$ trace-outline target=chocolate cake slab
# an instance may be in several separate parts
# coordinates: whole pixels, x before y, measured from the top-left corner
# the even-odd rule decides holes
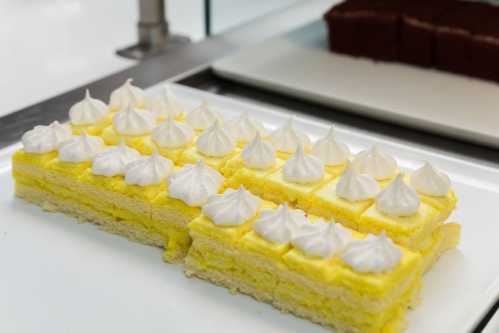
[[[470,69],[472,75],[484,79],[499,82],[499,20],[494,18],[499,17],[499,7],[493,5],[490,9],[489,14],[481,18],[485,22],[479,25],[473,35],[470,43],[471,53],[471,60]]]
[[[399,15],[401,4],[407,0],[357,0],[353,1],[346,1],[334,7],[325,15],[325,19],[328,25],[330,48],[333,51],[352,55],[369,57],[374,59],[391,61],[397,59],[398,32],[399,26]]]
[[[435,34],[436,29],[435,22],[443,15],[452,11],[456,6],[456,1],[450,0],[420,0],[407,2],[401,12],[400,40],[399,45],[399,60],[407,63],[424,67],[430,67],[434,66]]]
[[[435,63],[437,68],[465,75],[473,75],[471,64],[471,41],[473,33],[478,29],[485,19],[489,17],[491,5],[482,3],[455,2],[458,4],[456,8],[449,12],[441,16],[437,22],[435,52]]]

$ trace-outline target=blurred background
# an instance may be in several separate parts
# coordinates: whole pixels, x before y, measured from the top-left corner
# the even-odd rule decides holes
[[[0,60],[0,90],[2,94],[0,101],[0,116],[14,111],[133,65],[135,61],[116,56],[116,50],[134,44],[137,38],[138,0],[0,0]],[[203,40],[209,30],[212,34],[217,34],[263,15],[270,14],[292,4],[304,0],[258,0],[254,1],[236,0],[168,0],[166,12],[171,31],[188,36],[194,41]],[[11,60],[16,59],[15,65]]]

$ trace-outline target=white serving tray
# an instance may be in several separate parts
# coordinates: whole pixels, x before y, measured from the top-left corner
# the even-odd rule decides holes
[[[21,333],[42,332],[60,333],[119,332],[201,332],[205,333],[262,332],[328,332],[324,328],[278,311],[249,297],[231,294],[226,290],[200,280],[184,278],[181,266],[162,263],[160,250],[130,242],[122,238],[101,232],[91,224],[79,224],[72,218],[59,214],[47,213],[35,206],[13,197],[13,183],[10,173],[10,156],[19,144],[0,152],[0,309],[0,331]],[[378,144],[397,157],[403,168],[414,168],[427,159],[450,174],[460,201],[453,218],[463,225],[463,236],[459,249],[448,252],[424,278],[423,301],[414,311],[410,311],[408,333],[447,332],[460,333],[469,332],[499,296],[499,265],[495,258],[499,250],[499,170],[470,159],[466,159],[399,141],[388,141],[382,137],[346,127],[337,127],[338,138],[346,143],[356,152],[373,144]],[[264,121],[272,128],[283,123],[290,114],[282,110],[273,110],[180,86],[173,86],[173,90],[190,109],[204,99],[218,106],[227,118],[245,111]],[[315,138],[326,133],[328,125],[311,117],[296,116],[296,124]],[[156,94],[158,87],[149,90]]]
[[[241,50],[214,63],[212,68],[221,76],[248,84],[327,105],[339,107],[343,110],[400,124],[499,148],[499,84],[484,81],[435,70],[425,69],[397,63],[375,62],[365,58],[358,58],[330,53],[327,49],[327,34],[323,21],[317,21],[289,33]]]

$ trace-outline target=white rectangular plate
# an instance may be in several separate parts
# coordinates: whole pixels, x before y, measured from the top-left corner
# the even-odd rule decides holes
[[[328,332],[321,327],[278,311],[243,295],[232,295],[224,289],[196,279],[188,279],[182,273],[182,266],[163,264],[159,249],[140,245],[100,231],[90,224],[77,224],[75,219],[58,214],[48,213],[13,196],[13,183],[10,173],[10,155],[20,145],[16,145],[0,152],[0,290],[0,331],[21,333],[34,332],[158,332],[201,332],[205,333],[260,332]],[[408,333],[447,332],[468,333],[499,295],[499,265],[494,258],[499,251],[499,171],[473,160],[466,160],[415,145],[387,139],[354,129],[338,127],[338,139],[345,142],[356,152],[377,143],[396,157],[403,168],[411,169],[420,165],[422,160],[429,160],[451,176],[460,201],[453,218],[463,225],[463,236],[459,249],[448,252],[424,278],[423,301],[414,311],[410,311]],[[233,117],[242,112],[246,111],[265,122],[270,129],[282,124],[290,113],[274,110],[175,85],[173,90],[190,109],[204,99],[218,106],[225,117]],[[315,138],[326,133],[327,125],[311,117],[297,116],[296,124]],[[157,93],[157,86],[149,91]]]
[[[366,59],[330,53],[327,49],[327,35],[324,22],[317,21],[300,28],[285,35],[274,38],[238,52],[214,63],[213,68],[219,75],[238,81],[328,105],[337,106],[344,110],[442,134],[492,146],[499,147],[499,111],[498,104],[499,88],[498,84],[430,69],[425,69],[397,63],[376,62]]]

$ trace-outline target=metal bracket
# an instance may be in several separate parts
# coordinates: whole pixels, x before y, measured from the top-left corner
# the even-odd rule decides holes
[[[137,60],[141,60],[165,53],[173,49],[177,48],[190,42],[188,37],[176,35],[170,35],[169,30],[168,23],[165,18],[165,0],[139,0],[138,43],[134,45],[118,50],[117,54],[123,57]]]

